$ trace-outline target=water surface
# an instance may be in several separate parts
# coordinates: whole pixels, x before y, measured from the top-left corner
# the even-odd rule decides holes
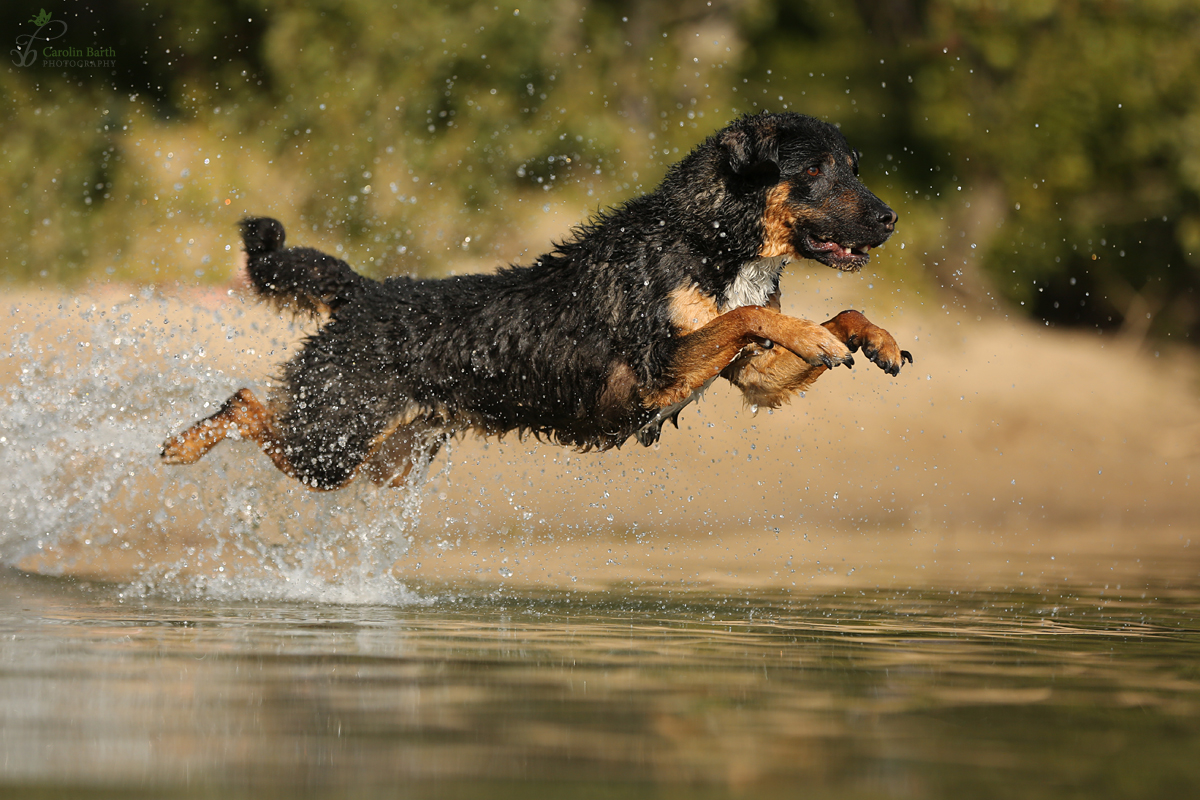
[[[930,345],[924,381],[832,384],[785,413],[748,417],[727,399],[706,401],[659,450],[581,455],[525,443],[464,443],[412,492],[306,493],[272,469],[254,445],[230,441],[194,467],[164,470],[154,457],[163,438],[278,362],[294,330],[274,333],[234,305],[211,310],[147,295],[108,301],[40,300],[15,311],[0,376],[0,796],[45,798],[942,798],[1200,797],[1200,554],[1193,475],[1200,474],[1194,391],[1143,370],[1114,391],[1106,351],[1018,349],[1017,339],[975,339],[973,354]]]
[[[132,797],[1149,797],[1194,796],[1200,781],[1200,586],[1160,586],[1124,593],[1066,587],[1020,592],[853,590],[822,593],[483,593],[425,599],[409,606],[340,606],[271,602],[173,601],[122,596],[121,590],[7,573],[0,588],[0,708],[4,708],[0,786],[11,797]]]

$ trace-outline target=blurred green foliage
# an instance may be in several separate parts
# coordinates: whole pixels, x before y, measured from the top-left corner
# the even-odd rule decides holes
[[[964,305],[1017,307],[1038,319],[1193,340],[1200,332],[1200,7],[1194,0],[858,0],[851,4],[829,0],[683,0],[670,4],[536,0],[516,4],[332,1],[255,3],[227,0],[193,4],[119,1],[45,4],[70,29],[56,46],[113,48],[115,66],[10,65],[0,76],[3,272],[10,280],[228,281],[235,266],[235,219],[247,213],[277,214],[298,240],[341,253],[372,275],[478,269],[540,252],[572,222],[648,188],[690,147],[740,113],[789,108],[836,121],[864,154],[864,179],[901,214],[900,232],[875,260],[875,269],[922,276]],[[0,15],[0,35],[32,34],[40,7],[11,4]]]

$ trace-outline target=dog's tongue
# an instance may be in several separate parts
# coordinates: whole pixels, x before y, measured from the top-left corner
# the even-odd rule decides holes
[[[821,251],[827,251],[838,257],[847,258],[853,255],[850,248],[844,247],[836,242],[813,239],[813,249]]]

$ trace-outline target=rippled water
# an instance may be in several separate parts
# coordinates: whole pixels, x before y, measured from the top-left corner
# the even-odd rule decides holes
[[[805,596],[581,595],[466,596],[407,607],[123,600],[118,592],[8,573],[0,586],[0,708],[4,708],[0,785],[10,796],[301,797],[1185,797],[1200,785],[1200,589],[1159,587],[1126,595],[1063,588],[1040,593],[850,592]]]

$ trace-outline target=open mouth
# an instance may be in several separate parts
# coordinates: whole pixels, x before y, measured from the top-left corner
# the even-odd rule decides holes
[[[846,245],[830,240],[824,240],[809,234],[805,236],[805,244],[809,257],[841,270],[852,271],[859,269],[868,262],[871,246],[864,244],[852,244]]]

